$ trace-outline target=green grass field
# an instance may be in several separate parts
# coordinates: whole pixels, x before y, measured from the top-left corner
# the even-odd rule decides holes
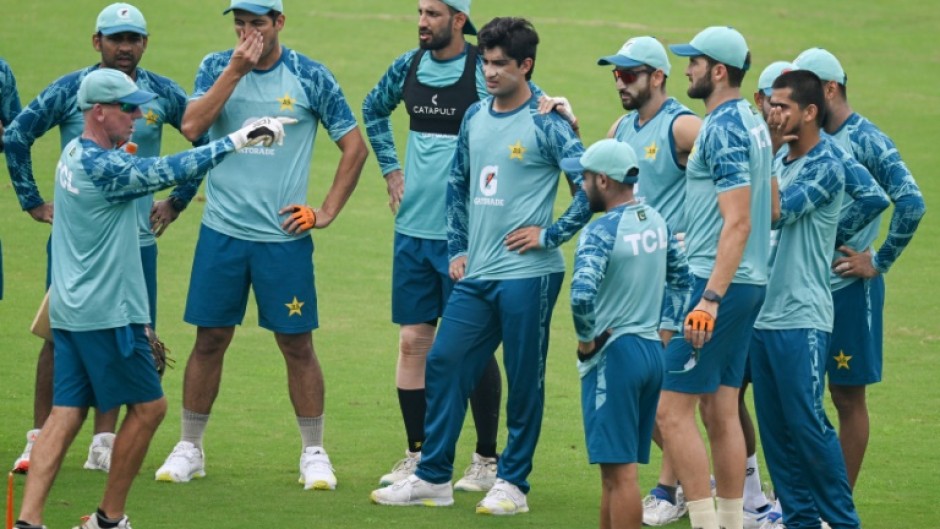
[[[286,391],[283,363],[270,333],[258,328],[253,308],[229,351],[222,388],[207,434],[208,478],[184,486],[153,482],[153,472],[178,439],[182,370],[195,330],[181,320],[202,204],[195,202],[160,241],[160,329],[179,364],[163,379],[171,408],[131,495],[128,510],[137,528],[206,527],[244,528],[271,525],[290,527],[589,527],[596,525],[600,487],[597,470],[586,463],[579,405],[579,385],[572,349],[575,341],[565,290],[556,308],[548,373],[546,415],[532,479],[531,513],[508,521],[474,516],[475,494],[458,495],[455,507],[437,510],[380,508],[369,504],[368,493],[405,448],[394,383],[398,329],[389,322],[392,221],[376,161],[368,160],[358,189],[335,224],[315,236],[321,327],[314,338],[327,380],[327,446],[341,484],[334,493],[304,492],[296,482],[300,440]],[[931,174],[940,162],[935,145],[938,136],[940,56],[932,42],[940,23],[940,11],[931,0],[747,3],[728,0],[667,0],[657,3],[476,0],[472,18],[478,27],[497,14],[531,17],[542,38],[534,80],[548,92],[569,96],[580,118],[586,143],[600,139],[622,111],[607,69],[595,66],[596,58],[616,51],[629,36],[652,34],[669,43],[685,42],[707,24],[733,24],[749,39],[755,69],[744,81],[749,98],[760,70],[774,60],[791,59],[808,46],[823,46],[839,55],[848,74],[850,102],[894,138],[933,210],[940,186]],[[865,528],[938,528],[940,392],[936,383],[940,329],[933,315],[940,292],[934,270],[940,226],[929,213],[908,250],[888,276],[884,382],[869,389],[873,436],[855,499]],[[0,235],[4,250],[5,298],[0,304],[0,464],[11,464],[23,447],[23,433],[31,427],[34,366],[40,343],[27,329],[42,296],[48,229],[21,212],[9,182],[0,177]],[[327,64],[337,76],[358,116],[363,98],[398,54],[416,45],[416,1],[360,0],[288,1],[282,42]],[[13,66],[24,105],[58,76],[98,61],[90,40],[102,1],[75,0],[68,2],[24,2],[0,16],[0,54]],[[141,66],[173,78],[190,91],[197,64],[206,53],[233,46],[234,37],[225,1],[161,0],[141,3],[152,36]],[[46,523],[50,528],[70,527],[97,505],[106,476],[80,469],[91,433],[87,426],[68,456],[47,504]],[[322,133],[311,172],[310,203],[319,204],[332,177],[338,152]],[[58,157],[58,133],[50,133],[33,148],[35,170],[45,199],[52,200],[52,173]],[[685,98],[684,61],[674,56],[670,93],[700,112],[703,105]],[[458,449],[457,472],[469,461],[474,435],[468,427]],[[660,456],[654,449],[654,462],[640,471],[644,489],[655,482]],[[180,151],[187,144],[168,128],[163,152]],[[402,110],[394,120],[402,141],[407,121]]]

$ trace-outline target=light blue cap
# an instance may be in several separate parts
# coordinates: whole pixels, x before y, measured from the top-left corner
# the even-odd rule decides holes
[[[599,141],[590,146],[580,157],[565,158],[561,160],[560,167],[567,173],[581,173],[586,170],[596,173],[601,173],[612,179],[623,183],[632,184],[637,182],[639,171],[638,159],[632,147],[628,144],[614,139],[608,138]]]
[[[657,39],[651,36],[641,36],[629,39],[615,55],[605,56],[598,60],[598,65],[612,65],[622,68],[630,68],[645,65],[662,71],[668,77],[671,67],[665,48]]]
[[[471,0],[440,0],[445,4],[454,9],[465,14],[467,17],[467,21],[464,26],[463,31],[464,34],[473,35],[477,35],[477,30],[470,20],[470,10]]]
[[[106,7],[99,13],[96,23],[96,31],[104,35],[110,35],[125,32],[132,32],[147,36],[147,25],[142,13],[138,8],[126,3],[115,3]]]
[[[677,55],[689,57],[700,56],[706,56],[718,62],[747,71],[750,66],[748,59],[748,47],[743,35],[732,27],[722,26],[713,26],[705,29],[697,34],[689,44],[670,45],[670,50]]]
[[[758,80],[757,89],[769,97],[772,92],[772,86],[777,77],[789,71],[798,69],[793,63],[786,61],[776,61],[768,66],[762,71]]]
[[[801,53],[794,61],[794,63],[798,69],[809,70],[818,76],[823,82],[830,81],[834,81],[845,86],[847,82],[847,77],[843,68],[838,60],[833,54],[826,50],[821,48],[810,48]]]
[[[93,71],[83,78],[78,91],[78,105],[81,110],[87,110],[93,107],[95,103],[125,103],[137,105],[141,105],[158,97],[149,91],[141,90],[130,77],[117,69],[102,68]]]
[[[249,12],[256,15],[264,15],[273,10],[278,12],[283,13],[283,5],[282,0],[255,0],[248,2],[236,0],[232,0],[229,8],[222,12],[226,14],[234,10],[241,10]]]

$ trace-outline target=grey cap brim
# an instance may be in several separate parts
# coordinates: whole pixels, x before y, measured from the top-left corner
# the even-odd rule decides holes
[[[706,54],[694,47],[689,44],[680,44],[678,45],[670,45],[669,48],[675,55],[687,57],[705,56]]]
[[[629,68],[646,65],[644,63],[634,60],[618,54],[619,55],[613,55],[600,58],[597,62],[598,65],[612,65],[623,68]]]
[[[235,10],[241,10],[249,12],[256,15],[263,15],[267,14],[270,10],[270,8],[246,2],[244,3],[240,3],[230,7],[224,11],[223,10],[223,15]]]
[[[136,33],[144,36],[148,36],[148,33],[137,26],[127,25],[121,25],[98,30],[103,35],[108,36],[120,33],[130,32],[131,33]]]

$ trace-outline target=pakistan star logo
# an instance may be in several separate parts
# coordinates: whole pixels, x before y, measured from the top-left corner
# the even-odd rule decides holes
[[[840,351],[839,355],[833,357],[837,364],[837,370],[842,369],[850,370],[849,361],[854,357],[852,356],[845,355],[843,351]]]
[[[645,158],[655,160],[658,150],[655,141],[644,148],[645,150]]]
[[[524,154],[527,150],[521,145],[521,140],[517,140],[515,144],[508,147],[510,151],[510,160],[515,159],[522,161],[524,160]]]
[[[283,97],[276,99],[280,104],[280,111],[287,110],[294,111],[294,104],[296,100],[290,97],[289,93],[285,93]]]
[[[285,305],[289,310],[288,318],[295,315],[302,316],[302,312],[301,309],[306,302],[299,302],[295,295],[292,302]]]
[[[154,113],[152,109],[148,109],[146,113],[142,116],[146,121],[147,125],[152,126],[157,125],[159,120],[159,116],[155,113]]]

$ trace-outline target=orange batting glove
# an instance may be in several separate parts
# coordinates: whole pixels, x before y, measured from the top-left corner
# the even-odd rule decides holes
[[[293,204],[281,210],[282,213],[289,213],[289,215],[282,225],[283,229],[289,233],[294,234],[299,234],[310,230],[316,226],[316,211],[310,206]]]
[[[686,339],[692,343],[693,347],[699,348],[711,339],[715,324],[715,319],[709,312],[702,310],[694,310],[688,314],[685,323],[685,333]]]

